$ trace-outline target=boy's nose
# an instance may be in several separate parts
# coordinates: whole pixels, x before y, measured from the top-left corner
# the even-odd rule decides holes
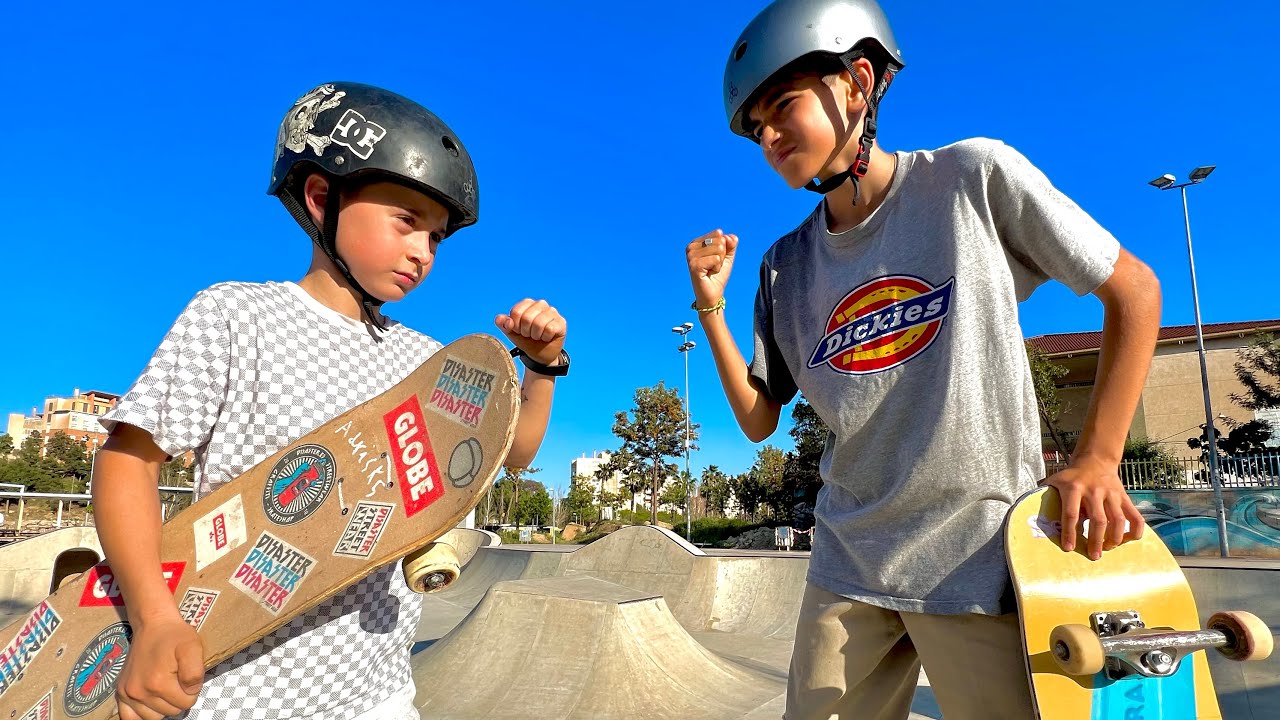
[[[430,243],[429,234],[425,233],[413,233],[409,239],[406,250],[408,259],[419,264],[423,264],[429,255],[429,247]]]
[[[761,126],[761,147],[767,150],[777,141],[779,134],[771,125],[765,124]]]

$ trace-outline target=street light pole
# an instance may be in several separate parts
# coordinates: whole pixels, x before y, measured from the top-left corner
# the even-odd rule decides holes
[[[685,385],[685,420],[686,430],[684,438],[685,452],[686,511],[686,540],[691,542],[692,491],[693,487],[693,482],[690,470],[690,436],[691,426],[690,414],[688,361],[689,353],[696,345],[693,341],[686,340],[678,348],[678,352],[684,355]],[[680,335],[682,339],[692,330],[693,324],[687,322],[677,327],[673,327],[672,331]]]
[[[1198,356],[1201,374],[1203,400],[1206,420],[1206,434],[1208,445],[1210,479],[1216,507],[1220,554],[1224,558],[1229,556],[1226,515],[1217,456],[1216,431],[1211,400],[1206,355],[1198,297],[1198,288],[1195,269],[1186,187],[1200,183],[1212,173],[1216,166],[1200,166],[1191,171],[1187,182],[1177,184],[1174,176],[1167,174],[1148,183],[1160,190],[1177,189],[1181,190],[1190,273]]]

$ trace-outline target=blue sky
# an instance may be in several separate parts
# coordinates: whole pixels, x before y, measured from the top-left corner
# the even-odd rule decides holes
[[[318,83],[338,79],[385,86],[424,103],[453,126],[476,160],[482,197],[482,222],[448,240],[426,285],[388,313],[444,342],[474,331],[493,332],[492,317],[525,296],[546,297],[568,317],[574,371],[561,384],[537,479],[564,488],[573,456],[618,446],[610,431],[613,413],[630,407],[633,390],[662,381],[684,388],[684,367],[671,326],[695,319],[683,256],[685,242],[717,226],[741,236],[741,259],[727,295],[729,325],[742,346],[749,342],[756,262],[771,242],[799,222],[815,203],[813,194],[787,190],[750,144],[727,131],[720,98],[723,63],[738,32],[765,3],[760,0],[639,3],[292,3],[279,10],[240,2],[136,11],[120,5],[23,3],[9,9],[0,55],[6,108],[0,278],[7,299],[6,348],[0,355],[0,412],[21,412],[77,387],[124,393],[189,297],[214,282],[298,279],[306,269],[309,242],[266,188],[277,124],[292,100]],[[1214,163],[1218,172],[1191,193],[1191,215],[1205,322],[1280,317],[1273,281],[1278,230],[1269,151],[1279,108],[1268,69],[1280,16],[1273,3],[1162,3],[885,0],[907,64],[881,107],[880,142],[888,150],[930,148],[973,136],[999,137],[1021,151],[1160,275],[1165,292],[1164,323],[1190,323],[1193,315],[1178,194],[1153,190],[1146,180]],[[723,397],[699,328],[690,364],[693,418],[703,425],[702,450],[692,456],[695,473],[710,463],[734,473],[748,469],[757,448],[740,435]],[[1027,335],[1100,328],[1100,304],[1050,284],[1021,306]],[[790,448],[784,425],[769,442]]]

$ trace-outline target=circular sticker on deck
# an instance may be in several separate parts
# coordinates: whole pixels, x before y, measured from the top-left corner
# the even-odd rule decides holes
[[[465,487],[472,483],[479,472],[483,459],[483,453],[482,448],[478,440],[473,437],[465,440],[458,444],[452,452],[448,466],[449,477],[453,485],[460,488]]]
[[[109,626],[103,630],[89,643],[76,662],[66,683],[64,695],[64,710],[68,716],[77,717],[87,715],[113,696],[117,679],[122,669],[130,647],[131,629],[127,623],[121,622]]]
[[[335,463],[333,455],[324,447],[317,445],[304,445],[287,452],[273,467],[264,488],[263,503],[265,514],[270,521],[278,525],[291,525],[306,519],[320,507],[328,496],[334,484]]]

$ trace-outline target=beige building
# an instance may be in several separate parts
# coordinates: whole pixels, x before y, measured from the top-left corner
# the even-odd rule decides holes
[[[599,481],[596,477],[597,470],[610,460],[611,454],[607,451],[594,451],[590,457],[584,454],[580,457],[571,460],[571,477],[581,475],[591,479],[592,483],[591,487],[598,493],[602,489]],[[603,491],[614,494],[620,494],[622,477],[621,473],[615,471],[603,484]]]
[[[1206,419],[1195,329],[1193,325],[1161,327],[1151,368],[1130,429],[1130,438],[1144,437],[1156,441],[1176,456],[1191,458],[1199,456],[1199,451],[1187,447],[1187,438],[1198,437]],[[1215,418],[1225,417],[1242,422],[1259,418],[1271,420],[1280,432],[1280,419],[1274,411],[1248,411],[1231,401],[1230,394],[1244,392],[1234,372],[1239,350],[1263,334],[1280,334],[1280,319],[1242,322],[1204,324],[1203,329],[1212,408]],[[1092,393],[1097,369],[1101,331],[1038,336],[1028,339],[1054,362],[1068,369],[1068,373],[1056,382],[1064,410],[1058,422],[1059,431],[1070,447],[1080,432]],[[1043,444],[1047,454],[1055,450],[1053,439],[1042,423]],[[1217,425],[1220,432],[1228,432],[1230,428],[1219,418]]]
[[[49,396],[45,401],[43,412],[35,413],[35,408],[29,417],[16,412],[9,415],[7,432],[13,439],[15,447],[20,446],[23,440],[32,432],[39,431],[46,439],[55,432],[62,432],[73,438],[85,441],[92,452],[104,443],[107,436],[98,419],[112,408],[121,397],[116,394],[93,390],[83,393],[77,387],[71,397]]]

